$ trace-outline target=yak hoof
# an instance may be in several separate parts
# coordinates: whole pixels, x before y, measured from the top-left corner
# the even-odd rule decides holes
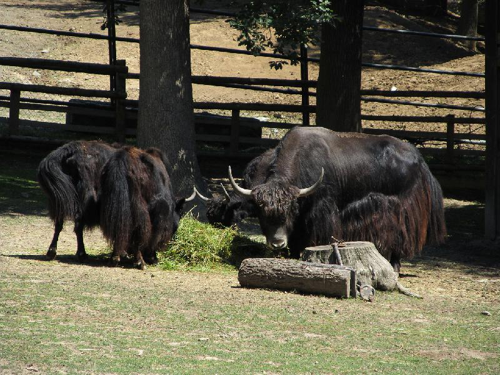
[[[146,269],[146,265],[144,261],[139,261],[134,264],[138,269],[144,270]]]
[[[120,261],[120,256],[114,256],[112,257],[111,257],[110,261],[110,265],[111,267],[115,267],[119,265]]]
[[[56,256],[56,250],[55,248],[51,248],[47,251],[46,256],[48,260],[53,260]]]

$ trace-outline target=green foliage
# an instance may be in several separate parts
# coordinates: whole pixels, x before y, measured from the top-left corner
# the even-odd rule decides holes
[[[266,250],[264,245],[253,241],[247,237],[240,235],[235,227],[223,228],[218,228],[206,223],[202,223],[193,216],[192,213],[188,213],[181,220],[175,236],[165,251],[159,254],[160,266],[164,269],[207,269],[220,268],[226,266],[230,268],[238,267],[243,258],[253,255],[264,254]]]
[[[300,46],[310,44],[317,45],[320,41],[320,27],[324,24],[334,25],[340,19],[331,11],[331,0],[299,0],[293,1],[279,0],[271,2],[256,0],[244,4],[241,10],[234,19],[229,20],[230,25],[241,33],[238,38],[239,45],[244,46],[256,56],[268,49],[272,49],[274,53],[282,54],[288,57],[294,66],[298,63]],[[270,66],[275,69],[281,69],[287,61],[271,61]]]

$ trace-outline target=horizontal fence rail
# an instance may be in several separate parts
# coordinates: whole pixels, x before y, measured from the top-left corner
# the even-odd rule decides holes
[[[94,74],[105,75],[120,73],[126,74],[128,71],[128,67],[124,66],[90,63],[86,63],[70,61],[53,60],[49,59],[29,58],[7,57],[0,57],[0,66],[13,66],[17,67],[41,69],[64,71]]]
[[[11,137],[19,132],[19,110],[33,110],[85,115],[92,118],[96,116],[108,119],[113,126],[103,126],[68,124],[56,124],[48,125],[34,121],[25,122],[35,127],[119,135],[124,139],[124,135],[136,135],[135,125],[125,125],[125,121],[137,122],[137,101],[126,100],[126,79],[140,79],[140,73],[129,73],[126,66],[40,59],[0,57],[0,65],[106,75],[115,79],[120,76],[120,90],[95,90],[0,82],[0,89],[12,91],[10,96],[0,96],[0,107],[9,107],[13,125],[10,129]],[[316,112],[316,106],[309,104],[309,97],[315,97],[317,82],[308,79],[307,64],[320,62],[318,58],[308,56],[305,47],[301,52],[301,80],[229,77],[192,76],[193,84],[218,86],[239,89],[271,92],[303,96],[302,105],[251,103],[235,103],[201,102],[193,103],[196,110],[222,110],[231,112],[231,117],[203,119],[203,124],[226,127],[230,132],[225,135],[197,134],[197,142],[222,142],[230,146],[222,152],[228,157],[248,157],[249,153],[240,156],[241,144],[254,145],[258,147],[271,147],[278,143],[276,139],[250,137],[239,132],[244,128],[259,129],[266,128],[289,129],[299,124],[264,121],[254,121],[241,117],[241,111],[298,113],[303,115],[303,125],[309,122],[309,114]],[[485,100],[485,92],[458,91],[400,90],[361,90],[361,100],[386,104],[468,111],[478,117],[372,115],[361,115],[362,121],[404,123],[413,122],[446,124],[447,131],[432,132],[428,131],[407,131],[392,129],[379,129],[365,128],[364,132],[374,134],[389,134],[419,145],[435,141],[445,143],[444,154],[446,168],[468,169],[455,163],[453,157],[459,155],[484,155],[483,150],[455,150],[456,145],[484,146],[485,134],[455,133],[455,125],[462,124],[484,125],[486,121],[479,113],[485,112],[483,105],[455,105],[439,103],[425,103],[412,100],[401,100],[396,98],[459,98]],[[81,38],[118,42],[139,43],[140,39],[90,33],[84,33],[9,25],[0,25],[0,29]],[[484,73],[453,71],[437,69],[370,63],[364,62],[363,68],[402,70],[414,73],[426,73],[465,76],[481,79],[485,77]],[[484,41],[485,38],[363,26],[364,31],[457,40]],[[110,103],[82,103],[60,100],[47,100],[22,97],[21,92],[41,93],[88,98],[110,98]],[[192,44],[191,49],[196,50],[255,56],[277,59],[290,59],[290,57],[272,53],[263,53],[256,55],[249,51],[240,49]],[[234,17],[234,13],[222,11],[191,8],[191,12],[227,17]],[[443,149],[423,147],[422,152],[434,155],[443,154]],[[113,3],[138,6],[138,2],[117,0]],[[471,169],[479,167],[470,165]]]

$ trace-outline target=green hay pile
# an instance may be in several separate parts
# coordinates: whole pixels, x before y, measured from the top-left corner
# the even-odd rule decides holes
[[[190,212],[181,219],[177,233],[164,252],[159,253],[159,264],[161,268],[170,270],[187,269],[203,270],[214,269],[231,269],[238,268],[242,260],[248,257],[265,256],[270,256],[264,244],[253,241],[251,239],[240,234],[235,227],[223,228],[218,228],[206,223],[199,222]]]

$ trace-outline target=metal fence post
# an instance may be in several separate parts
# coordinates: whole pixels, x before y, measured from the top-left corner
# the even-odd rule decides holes
[[[301,79],[304,83],[302,86],[302,106],[309,106],[309,88],[307,84],[308,78],[308,58],[307,47],[301,44],[300,51],[300,55]],[[304,110],[302,113],[302,120],[303,126],[310,126],[310,116],[309,112]]]
[[[126,135],[126,118],[125,107],[123,98],[117,98],[115,101],[115,134],[117,138],[118,142],[124,143]],[[115,92],[118,94],[125,94],[126,98],[126,74],[117,72],[115,76],[116,78],[116,88]],[[125,66],[126,64],[125,60],[117,60],[116,63],[117,66]]]
[[[448,115],[446,116],[447,120],[447,146],[446,151],[447,159],[447,163],[451,165],[454,164],[454,148],[455,142],[454,138],[455,126],[455,116],[453,115]]]
[[[230,153],[233,154],[237,154],[239,149],[239,145],[240,121],[240,111],[236,109],[232,110],[231,124],[231,128],[230,149]]]
[[[9,136],[19,135],[19,125],[20,119],[19,121],[20,107],[20,90],[15,89],[11,89],[10,98],[9,121],[9,128],[8,132]]]

